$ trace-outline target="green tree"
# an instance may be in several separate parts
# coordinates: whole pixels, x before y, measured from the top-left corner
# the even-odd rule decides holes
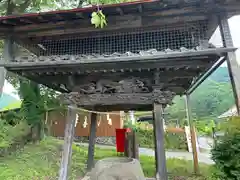
[[[208,79],[196,90],[196,91],[191,94],[190,98],[190,102],[192,111],[192,115],[194,119],[207,119],[211,120],[216,118],[223,113],[233,106],[234,102],[232,90],[231,85],[229,82],[216,82],[212,80]],[[167,112],[170,114],[169,118],[172,119],[177,119],[175,118],[183,119],[186,117],[185,102],[184,98],[182,97],[177,96],[174,100],[174,105],[171,106],[167,108]]]
[[[22,99],[22,104],[21,111],[28,124],[31,125],[31,129],[33,140],[40,140],[42,136],[43,124],[42,119],[43,121],[43,115],[46,110],[46,105],[49,105],[49,101],[55,101],[49,97],[55,97],[54,96],[55,92],[49,89],[39,85],[34,82],[18,76],[11,73],[8,73],[7,79],[16,87],[19,89],[19,93]],[[46,10],[56,9],[59,7],[56,5],[63,3],[62,1],[54,0],[7,0],[5,1],[1,1],[0,8],[3,15],[22,14],[20,13]],[[68,3],[70,5],[69,0]]]

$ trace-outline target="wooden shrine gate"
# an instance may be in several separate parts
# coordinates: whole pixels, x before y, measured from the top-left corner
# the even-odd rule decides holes
[[[167,180],[167,172],[163,136],[163,110],[167,105],[171,105],[173,97],[177,95],[187,95],[187,101],[189,105],[189,94],[211,73],[227,59],[236,99],[240,94],[240,77],[233,45],[227,19],[240,11],[240,2],[236,0],[215,2],[198,0],[188,1],[165,1],[152,0],[100,6],[108,20],[107,27],[102,29],[94,28],[90,22],[90,14],[98,8],[92,7],[69,10],[5,17],[0,18],[0,36],[5,39],[4,61],[1,65],[10,71],[18,74],[36,82],[47,86],[62,93],[60,98],[68,107],[65,141],[60,171],[59,180],[67,180],[69,163],[71,158],[72,145],[77,108],[79,107],[95,111],[153,111],[154,123],[156,170],[156,179]],[[92,170],[94,159],[94,150],[97,122],[97,113],[91,113],[91,128],[88,153],[87,169]],[[216,47],[208,42],[212,34],[219,24],[223,43],[222,47]],[[192,114],[188,105],[188,119]],[[14,50],[18,48],[20,51],[16,54]],[[193,123],[189,121],[191,128]]]

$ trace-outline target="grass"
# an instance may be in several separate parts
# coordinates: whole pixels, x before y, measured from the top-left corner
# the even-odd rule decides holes
[[[0,157],[0,179],[9,180],[23,180],[38,179],[42,180],[48,177],[57,177],[59,169],[60,160],[61,155],[62,141],[51,138],[47,138],[38,144],[31,144],[27,145],[24,149],[20,150],[13,154],[6,157]],[[73,145],[72,163],[71,167],[70,180],[75,180],[84,175],[86,159],[87,155],[87,147],[80,147]],[[193,170],[192,165],[192,161],[189,161],[177,159],[168,159],[167,164],[168,170],[171,176],[178,176],[178,179],[181,180],[179,176],[191,176]],[[141,156],[140,160],[146,177],[154,177],[155,173],[154,172],[155,166],[153,157]],[[117,155],[115,151],[111,149],[100,149],[96,148],[95,155],[96,161],[105,157],[112,157]],[[202,177],[190,177],[186,180],[205,180],[209,176],[211,167],[207,165],[200,164]]]

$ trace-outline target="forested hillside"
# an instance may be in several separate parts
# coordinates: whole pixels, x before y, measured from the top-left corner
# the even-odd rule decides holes
[[[195,119],[200,119],[215,118],[233,106],[234,103],[232,91],[227,67],[220,67],[204,82],[199,86],[191,96],[192,113]],[[183,97],[177,97],[173,100],[175,104],[166,110],[170,113],[169,118],[172,119],[184,119],[186,114],[185,111],[185,103]]]

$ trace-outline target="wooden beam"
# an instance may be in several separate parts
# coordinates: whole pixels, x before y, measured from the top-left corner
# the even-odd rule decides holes
[[[79,19],[81,20],[63,21],[55,23],[43,23],[40,27],[38,24],[34,25],[28,25],[17,27],[14,28],[14,32],[19,32],[19,33],[28,31],[29,32],[28,35],[32,31],[36,33],[36,30],[41,31],[39,30],[44,31],[44,29],[46,33],[50,31],[52,31],[53,32],[55,28],[63,27],[65,28],[61,31],[67,31],[65,32],[71,31],[68,29],[75,29],[75,30],[80,28],[81,32],[83,32],[87,30],[93,31],[94,30],[101,30],[94,28],[94,27],[91,23],[90,19]],[[133,25],[137,26],[141,26],[141,18],[140,16],[126,15],[124,16],[118,16],[116,17],[112,16],[108,18],[108,26],[105,27],[104,30],[106,29],[107,30],[112,28],[115,29],[119,29],[119,26],[123,26],[122,28],[129,25],[129,26]]]
[[[189,94],[193,93],[195,89],[199,87],[201,84],[202,83],[213,73],[216,69],[224,63],[226,59],[225,57],[221,57],[212,67],[208,68],[207,72],[202,74],[194,81],[193,82],[193,83],[189,89],[187,91],[188,95]]]
[[[154,128],[154,134],[155,146],[155,150],[156,174],[156,179],[167,180],[168,178],[167,174],[166,159],[164,144],[164,136],[163,117],[163,108],[161,104],[154,103],[153,107],[154,117],[154,122],[153,120]]]
[[[227,55],[227,61],[229,74],[232,86],[234,96],[235,100],[236,108],[237,106],[237,112],[239,116],[240,114],[240,69],[235,52],[228,52]],[[222,15],[218,17],[218,19],[220,30],[221,35],[224,47],[234,47],[230,29],[228,21],[227,15]]]
[[[96,139],[97,123],[97,114],[95,113],[91,113],[91,119],[90,132],[89,141],[88,152],[87,167],[87,171],[91,171],[91,170],[94,166],[94,152]]]
[[[67,115],[67,120],[65,128],[65,132],[64,141],[63,151],[59,176],[58,180],[67,180],[68,178],[68,174],[70,166],[71,160],[72,150],[72,146],[74,135],[75,126],[76,116],[76,108],[69,105]]]
[[[144,93],[123,93],[103,94],[94,94],[84,95],[86,94],[73,93],[61,94],[61,99],[62,99],[64,103],[69,104],[73,104],[71,103],[77,104],[80,106],[97,106],[95,105],[107,106],[116,104],[119,105],[132,104],[139,105],[152,104],[153,101],[156,101],[162,104],[170,104],[172,101],[173,96],[176,95],[172,92],[166,91],[158,91],[160,92]]]
[[[223,10],[219,12],[227,12],[228,15],[231,15],[227,17],[230,18],[230,17],[235,15],[239,15],[240,11],[240,2],[237,0],[235,1],[230,3],[230,2],[223,4],[219,5],[219,9]]]
[[[191,137],[192,151],[193,155],[194,171],[195,174],[199,174],[199,170],[198,153],[196,143],[196,139],[194,127],[193,122],[191,111],[190,100],[190,95],[188,94],[186,94],[185,98],[186,106],[186,110],[187,118],[190,129]]]
[[[205,14],[200,14],[194,15],[190,17],[183,14],[176,17],[170,15],[165,17],[163,16],[146,16],[126,15],[114,17],[115,16],[108,17],[108,24],[105,28],[101,29],[100,28],[96,28],[91,24],[89,19],[80,20],[66,21],[59,22],[55,23],[42,24],[41,26],[35,25],[29,25],[17,27],[14,28],[14,33],[17,33],[20,37],[24,37],[28,36],[33,37],[49,36],[56,35],[81,33],[100,32],[114,31],[118,30],[145,27],[149,27],[153,26],[157,27],[165,25],[169,25],[179,23],[187,23],[200,21],[208,19]],[[178,28],[181,28],[179,25]]]
[[[139,13],[131,13],[124,15],[123,12],[122,8],[118,7],[117,9],[116,7],[116,11],[120,13],[118,14],[120,15],[114,16],[109,15],[107,19],[111,21],[113,20],[117,21],[120,20],[127,19],[130,17],[155,17],[169,18],[175,16],[189,16],[190,13],[193,17],[192,16],[193,21],[196,21],[194,18],[196,14],[199,15],[206,11],[206,9],[199,8],[199,9],[191,7],[185,7],[184,9],[178,8],[173,9],[169,10],[169,9],[157,11],[151,11],[145,12],[140,15]],[[41,23],[41,27],[39,27],[39,25],[30,26],[26,26],[16,27],[16,30],[26,30],[38,28],[48,28],[56,27],[60,25],[69,25],[73,23],[77,23],[77,22],[82,25],[90,24],[90,22],[88,18],[84,19],[86,20],[75,20],[70,23],[71,22],[57,22],[59,23],[50,22],[42,24]],[[139,6],[138,9],[141,10],[142,10],[142,6]],[[42,16],[37,16],[42,19],[43,19]]]

